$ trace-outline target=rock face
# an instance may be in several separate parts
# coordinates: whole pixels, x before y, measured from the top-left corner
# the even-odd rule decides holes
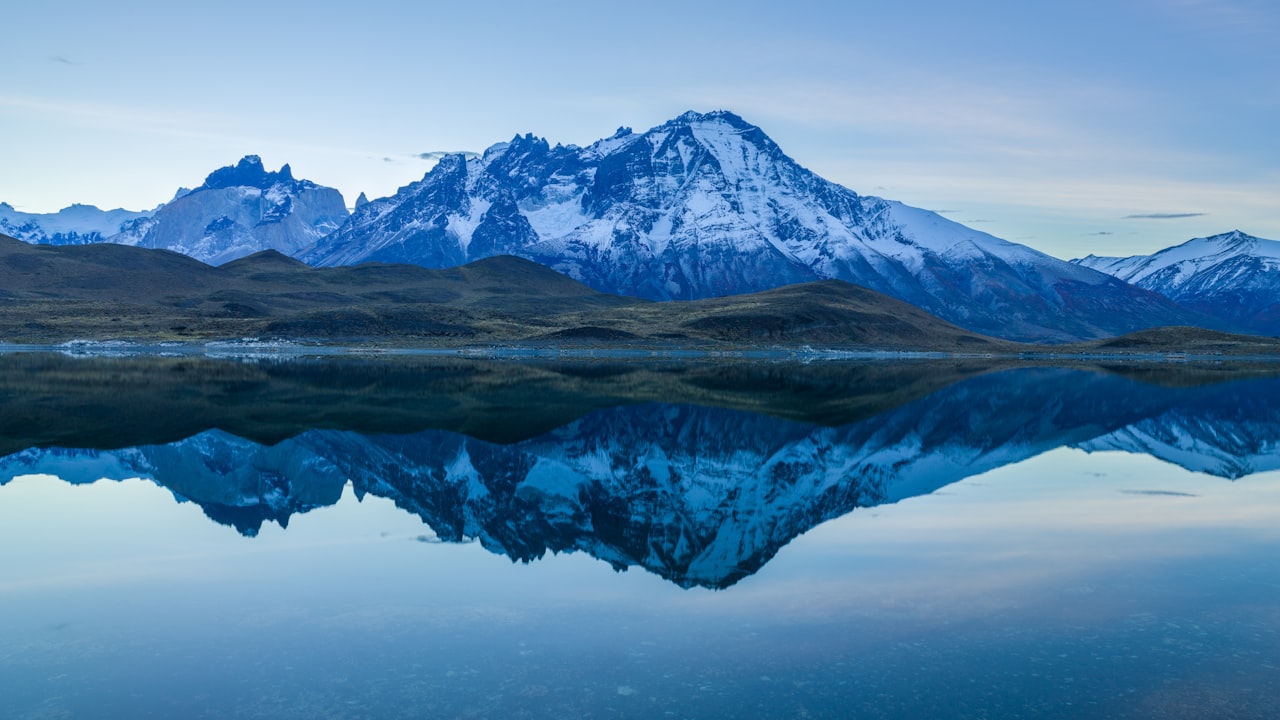
[[[1188,308],[1226,320],[1242,328],[1268,335],[1280,335],[1280,242],[1258,238],[1238,230],[1205,238],[1196,238],[1153,254],[1125,257],[1102,257],[1091,255],[1071,262],[1110,274],[1127,282],[1158,293]]]
[[[689,113],[639,135],[626,128],[588,147],[559,146],[528,134],[489,148],[482,157],[446,156],[429,174],[393,195],[361,205],[344,226],[298,257],[314,265],[346,265],[365,261],[406,262],[441,268],[496,254],[515,254],[541,262],[602,291],[654,299],[693,299],[757,291],[814,279],[841,279],[886,293],[971,330],[1019,340],[1061,340],[1100,337],[1158,325],[1204,322],[1158,295],[949,221],[934,213],[855,192],[825,180],[796,164],[759,128],[728,112]]]
[[[163,206],[146,222],[107,240],[114,242],[175,251],[216,266],[264,250],[275,250],[287,255],[295,254],[337,228],[348,216],[343,198],[337,190],[294,178],[287,163],[277,172],[266,172],[258,156],[247,156],[233,166],[224,167],[210,174],[203,185]]]

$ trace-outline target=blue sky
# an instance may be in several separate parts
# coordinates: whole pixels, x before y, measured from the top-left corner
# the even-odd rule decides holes
[[[259,154],[271,170],[288,161],[297,176],[339,188],[351,203],[359,192],[384,196],[429,170],[424,152],[480,149],[530,131],[553,142],[588,144],[625,124],[642,131],[687,110],[729,109],[760,126],[802,165],[861,193],[900,200],[1058,256],[1145,253],[1195,237],[1234,229],[1280,240],[1280,9],[1267,0],[1086,0],[1071,3],[983,2],[653,2],[625,7],[591,2],[364,2],[49,2],[8,6],[0,85],[0,199],[28,212],[51,212],[74,202],[135,209],[154,206],[246,154]]]

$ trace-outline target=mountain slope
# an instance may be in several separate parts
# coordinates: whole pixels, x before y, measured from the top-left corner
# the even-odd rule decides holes
[[[825,180],[796,164],[762,131],[729,112],[689,113],[640,135],[625,129],[588,147],[554,146],[529,134],[492,147],[481,157],[448,156],[423,178],[391,196],[363,204],[340,229],[297,257],[311,264],[342,265],[372,260],[444,267],[495,254],[512,254],[537,260],[603,291],[654,299],[695,299],[753,292],[816,279],[840,279],[890,295],[967,328],[1008,338],[1055,341],[1106,336],[1150,326],[1207,322],[1157,295],[947,220],[936,214],[852,191]]]
[[[1280,242],[1258,238],[1238,230],[1205,238],[1197,238],[1153,254],[1125,257],[1101,257],[1092,255],[1071,261],[1076,264],[1105,272],[1127,282],[1158,293],[1184,306],[1205,314],[1222,318],[1242,328],[1269,335],[1280,335]]]

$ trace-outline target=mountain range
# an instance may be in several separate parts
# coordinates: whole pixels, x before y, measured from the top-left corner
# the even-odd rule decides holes
[[[1071,261],[1076,264],[1105,272],[1131,284],[1159,293],[1185,307],[1226,320],[1238,327],[1269,336],[1280,336],[1280,242],[1258,238],[1237,230],[1225,234],[1195,239],[1150,255],[1123,257],[1101,257],[1093,255]]]
[[[1269,333],[1277,321],[1275,308],[1265,299],[1277,289],[1257,239],[1231,254],[1236,264],[1189,283],[1127,270],[1134,264],[1093,256],[1069,263],[955,223],[935,213],[853,191],[819,177],[790,159],[761,129],[726,111],[686,114],[640,134],[626,128],[587,147],[555,145],[528,133],[491,147],[482,154],[448,154],[420,180],[385,198],[358,201],[349,217],[338,191],[293,178],[288,165],[269,173],[255,155],[210,174],[203,184],[151,212],[129,217],[86,214],[82,229],[70,230],[68,221],[0,213],[0,228],[23,240],[59,244],[103,241],[174,250],[216,265],[269,248],[320,267],[380,262],[447,268],[499,255],[516,255],[550,267],[603,293],[655,300],[692,300],[744,294],[823,279],[843,280],[904,301],[968,330],[1011,340],[1053,342],[1105,337],[1148,327],[1182,325]],[[1224,252],[1209,240],[1184,246],[1182,254],[1204,266]],[[1242,281],[1241,267],[1252,262],[1252,280]]]
[[[76,245],[109,241],[132,228],[135,222],[148,220],[155,211],[144,211],[136,212],[120,209],[104,211],[94,206],[75,204],[51,214],[36,214],[20,212],[7,203],[0,202],[0,233],[34,244],[63,245]]]
[[[366,261],[406,262],[441,268],[496,254],[512,254],[535,260],[605,292],[660,300],[705,298],[753,292],[818,279],[841,279],[902,300],[967,329],[1014,340],[1058,341],[1106,336],[1157,325],[1214,325],[1214,321],[1183,309],[1161,296],[949,221],[937,214],[854,192],[825,180],[796,164],[762,131],[729,112],[689,113],[641,134],[625,129],[585,148],[556,145],[528,134],[491,147],[480,158],[448,155],[420,181],[358,209],[345,225],[299,257],[312,265],[343,265]]]
[[[269,248],[289,255],[299,253],[344,223],[349,215],[339,191],[294,178],[287,164],[274,173],[266,170],[257,156],[247,156],[234,165],[215,170],[195,190],[180,189],[173,199],[148,212],[103,211],[91,206],[75,205],[50,215],[21,214],[0,203],[0,232],[28,242],[55,245],[75,245],[100,242],[174,251],[216,266]]]
[[[426,430],[405,434],[365,434],[337,428],[312,430],[266,445],[215,429],[163,444],[109,449],[29,448],[0,459],[0,485],[19,475],[46,472],[73,483],[144,476],[170,489],[179,500],[196,501],[210,518],[253,536],[266,521],[286,525],[292,515],[336,502],[349,481],[357,494],[388,498],[422,519],[437,539],[454,542],[476,539],[489,550],[526,562],[550,552],[584,551],[619,568],[640,566],[682,586],[726,587],[756,571],[784,545],[821,522],[861,508],[930,493],[957,481],[1061,447],[1142,453],[1194,470],[1232,479],[1280,466],[1280,447],[1274,442],[1280,384],[1273,378],[1188,387],[1143,384],[1112,374],[1055,368],[1024,369],[978,375],[920,396],[901,398],[868,415],[839,425],[821,425],[726,408],[652,402],[599,408],[548,431],[504,445],[448,430]],[[1160,492],[1142,483],[1117,490]]]

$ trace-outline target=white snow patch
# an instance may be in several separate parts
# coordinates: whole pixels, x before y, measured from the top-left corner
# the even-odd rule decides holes
[[[459,245],[465,255],[476,229],[492,205],[491,201],[473,196],[470,200],[469,214],[465,215],[455,214],[448,215],[448,229],[457,236]]]

